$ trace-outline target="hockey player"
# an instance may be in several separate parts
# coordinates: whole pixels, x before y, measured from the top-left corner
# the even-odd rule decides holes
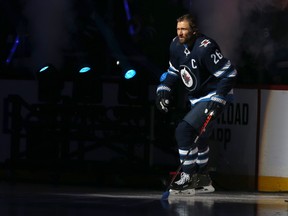
[[[175,135],[178,147],[180,162],[184,159],[189,150],[191,150],[183,164],[179,180],[173,182],[171,191],[175,193],[179,192],[183,193],[186,189],[193,190],[200,188],[205,191],[210,192],[215,191],[210,178],[206,170],[209,157],[209,146],[207,140],[211,134],[216,119],[223,111],[233,97],[233,87],[235,83],[237,72],[230,60],[224,57],[215,41],[200,32],[197,27],[195,18],[191,14],[186,14],[177,19],[177,35],[172,41],[170,45],[170,58],[168,71],[161,77],[161,81],[157,88],[156,106],[160,111],[168,112],[171,104],[172,96],[174,90],[177,82],[182,82],[187,90],[188,100],[190,101],[191,107],[184,117],[179,123],[175,131]],[[195,144],[194,141],[207,117],[213,110],[213,118],[208,125],[204,133]]]

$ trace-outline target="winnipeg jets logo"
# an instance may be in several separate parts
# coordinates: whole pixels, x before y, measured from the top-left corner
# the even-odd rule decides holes
[[[190,91],[192,91],[196,88],[197,84],[195,75],[193,73],[192,74],[190,70],[187,66],[183,65],[182,67],[181,65],[180,73],[182,81],[186,88]]]
[[[208,39],[204,39],[201,43],[200,47],[204,47],[202,46],[206,47],[211,43]]]
[[[186,86],[191,87],[193,83],[193,81],[190,75],[186,69],[185,68],[181,70],[181,76],[183,81]]]

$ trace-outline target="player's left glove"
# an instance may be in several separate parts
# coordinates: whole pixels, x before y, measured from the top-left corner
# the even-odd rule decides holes
[[[170,106],[171,100],[171,88],[168,87],[168,86],[161,84],[157,87],[156,94],[156,107],[161,111],[168,112],[168,107]]]
[[[205,110],[205,114],[209,115],[212,111],[213,113],[213,118],[217,118],[222,112],[226,104],[226,100],[224,96],[220,95],[213,95],[210,99],[207,106]]]

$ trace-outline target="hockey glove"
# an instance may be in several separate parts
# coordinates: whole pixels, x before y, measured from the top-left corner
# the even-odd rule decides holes
[[[171,100],[171,90],[168,86],[161,84],[157,87],[156,94],[156,106],[159,110],[167,113],[168,112],[168,108],[170,104]]]
[[[213,95],[210,99],[207,106],[205,110],[205,114],[209,115],[212,111],[213,113],[213,118],[217,118],[222,112],[224,109],[225,103],[226,105],[226,100],[224,96],[220,95]]]

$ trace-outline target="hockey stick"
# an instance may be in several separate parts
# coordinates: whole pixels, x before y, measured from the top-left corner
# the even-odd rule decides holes
[[[189,155],[192,150],[192,148],[191,147],[187,153],[179,166],[176,171],[171,180],[169,185],[168,186],[166,190],[163,194],[161,200],[167,200],[170,194],[169,190],[170,190],[173,183],[175,179]],[[214,114],[214,113],[212,110],[207,117],[202,127],[201,128],[200,132],[196,138],[195,137],[194,143],[197,143],[200,137],[205,131],[206,128],[208,124],[212,118]]]

